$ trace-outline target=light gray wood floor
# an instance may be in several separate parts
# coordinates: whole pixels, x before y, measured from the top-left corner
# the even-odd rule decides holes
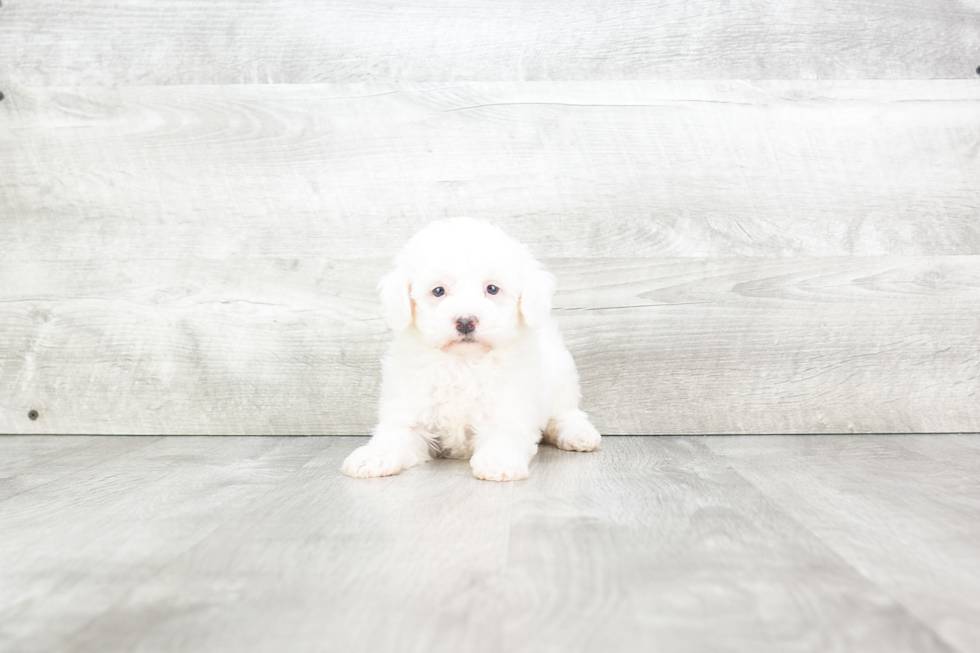
[[[980,435],[848,436],[608,437],[596,454],[573,454],[542,446],[527,481],[505,485],[475,481],[463,461],[437,461],[386,479],[352,480],[339,474],[340,461],[364,438],[0,436],[0,648],[4,651],[535,651],[976,651],[980,639]]]

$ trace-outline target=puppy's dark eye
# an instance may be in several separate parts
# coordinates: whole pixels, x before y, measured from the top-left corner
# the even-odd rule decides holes
[[[444,295],[446,290],[442,287],[437,287],[432,290],[432,294],[436,297],[440,297]]]
[[[499,292],[499,288],[495,285],[491,284],[487,286],[486,291],[491,295],[495,295]]]

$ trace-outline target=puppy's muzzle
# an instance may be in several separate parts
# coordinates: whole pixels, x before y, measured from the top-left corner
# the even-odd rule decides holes
[[[462,316],[456,318],[456,330],[463,335],[467,335],[471,333],[475,330],[478,320],[472,316]]]

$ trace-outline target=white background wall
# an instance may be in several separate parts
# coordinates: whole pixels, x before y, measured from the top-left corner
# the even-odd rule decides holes
[[[980,430],[980,76],[980,1],[880,2],[841,0],[713,2],[208,2],[5,0],[0,11],[0,296],[0,433],[367,433],[373,422],[384,332],[373,289],[389,258],[412,232],[432,219],[460,214],[491,218],[531,245],[558,276],[557,313],[583,377],[585,407],[603,433],[792,433]]]

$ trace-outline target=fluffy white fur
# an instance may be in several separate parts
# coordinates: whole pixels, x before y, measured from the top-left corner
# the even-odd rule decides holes
[[[388,355],[383,359],[379,422],[369,443],[352,452],[343,464],[344,473],[353,477],[388,476],[434,457],[469,458],[474,476],[483,480],[504,481],[524,479],[542,436],[563,450],[592,451],[599,447],[600,435],[579,408],[580,392],[576,367],[550,314],[555,280],[523,245],[492,224],[467,217],[434,222],[412,237],[397,257],[394,269],[378,283],[383,316],[395,333]],[[471,322],[474,331],[464,333]]]

